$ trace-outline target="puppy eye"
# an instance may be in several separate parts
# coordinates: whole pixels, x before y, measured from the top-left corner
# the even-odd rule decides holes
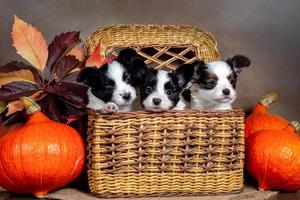
[[[210,85],[216,85],[217,83],[217,81],[215,80],[211,80],[207,83]]]
[[[123,80],[128,83],[131,82],[131,79],[129,75],[128,74],[124,74],[123,76]]]
[[[171,95],[172,93],[173,92],[169,89],[166,91],[167,95]]]
[[[152,92],[152,88],[149,86],[147,87],[146,88],[146,93],[148,93],[148,94]]]
[[[125,81],[128,83],[130,83],[131,82],[131,78],[128,76]]]
[[[105,83],[106,87],[113,87],[114,86],[114,82],[112,81],[106,81]]]

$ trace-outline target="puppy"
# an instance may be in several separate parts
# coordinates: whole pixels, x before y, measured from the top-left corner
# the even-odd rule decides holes
[[[180,76],[188,82],[187,86],[190,90],[185,90],[183,93],[186,100],[190,101],[190,105],[191,109],[198,109],[221,110],[232,109],[232,104],[235,100],[237,96],[236,88],[237,78],[242,68],[250,66],[251,60],[245,56],[241,55],[237,55],[225,61],[216,61],[210,62],[206,64],[202,61],[197,61],[192,64],[186,64],[181,66],[177,69]]]
[[[147,68],[142,58],[138,55],[136,51],[132,49],[123,49],[119,54],[117,59],[98,68],[94,67],[89,67],[85,68],[80,72],[78,76],[77,81],[82,82],[89,86],[88,92],[87,92],[89,103],[88,101],[87,108],[99,110],[103,113],[115,113],[119,111],[124,112],[132,111],[132,102],[136,99],[137,95],[137,88],[141,83],[142,79],[145,75]]]
[[[146,110],[157,112],[173,109],[180,110],[184,109],[185,105],[180,98],[180,94],[182,90],[186,83],[184,80],[181,82],[178,77],[176,73],[173,73],[162,70],[157,70],[148,68],[144,81],[141,85],[140,90],[140,102],[142,107]]]

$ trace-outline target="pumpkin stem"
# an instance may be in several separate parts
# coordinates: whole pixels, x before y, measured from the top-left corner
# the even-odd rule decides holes
[[[0,114],[2,114],[6,109],[8,105],[8,103],[4,101],[0,101]]]
[[[28,115],[32,115],[34,113],[39,112],[41,111],[41,107],[32,99],[28,97],[21,97],[20,99],[22,104],[23,104],[26,110],[26,112]]]
[[[278,94],[274,92],[271,92],[266,94],[260,99],[259,103],[260,103],[266,107],[268,108],[272,105],[271,104],[278,100]]]
[[[295,130],[297,132],[299,132],[300,130],[300,123],[297,121],[291,121],[290,124]]]

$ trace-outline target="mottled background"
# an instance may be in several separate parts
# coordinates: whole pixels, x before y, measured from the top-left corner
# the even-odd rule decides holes
[[[44,35],[49,43],[57,33],[70,30],[80,30],[82,39],[86,38],[92,30],[99,26],[121,23],[166,24],[187,24],[200,26],[213,34],[217,40],[221,55],[223,59],[238,53],[249,56],[253,64],[241,74],[237,90],[239,94],[236,106],[249,110],[256,102],[260,96],[269,91],[277,91],[280,95],[280,101],[273,106],[272,111],[291,120],[300,120],[300,68],[299,64],[300,52],[300,0],[209,0],[205,1],[197,0],[102,0],[95,1],[89,0],[60,0],[28,0],[24,1],[10,0],[0,0],[0,64],[4,64],[13,59],[21,59],[12,48],[10,34],[13,21],[13,14],[36,26]]]

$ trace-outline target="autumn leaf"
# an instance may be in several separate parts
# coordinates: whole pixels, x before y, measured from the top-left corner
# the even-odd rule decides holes
[[[35,82],[39,83],[37,84],[42,84],[42,82],[39,70],[38,70],[34,67],[30,65],[28,65],[22,62],[18,62],[14,61],[9,63],[8,63],[4,65],[0,66],[0,74],[3,73],[16,72],[22,70],[30,70],[32,74],[34,77]]]
[[[25,96],[32,95],[40,90],[40,88],[36,85],[28,82],[20,81],[15,81],[17,82],[12,82],[1,86],[0,89],[0,97],[1,101],[12,101],[17,99],[20,97]]]
[[[45,69],[44,74],[46,78],[49,78],[51,75],[56,69],[56,64],[65,56],[81,41],[79,37],[80,33],[81,32],[77,32],[73,31],[74,32],[69,32],[63,33],[57,36],[55,36],[54,40],[51,42],[48,48],[49,52],[49,55],[46,68]]]
[[[67,55],[72,55],[76,57],[76,59],[80,60],[78,61],[83,61],[84,57],[84,53],[83,48],[77,47],[73,48]]]
[[[98,44],[94,49],[90,56],[88,58],[86,62],[86,66],[90,66],[89,67],[93,66],[100,67],[102,62],[102,59],[100,55],[100,45]]]
[[[99,68],[100,67],[103,65],[112,61],[116,58],[112,57],[109,57],[105,59],[101,57],[100,52],[100,45],[98,44],[94,49],[91,55],[90,55],[86,61],[86,65],[85,66],[91,67],[95,66]]]
[[[59,79],[61,79],[65,76],[71,71],[75,68],[79,66],[82,63],[74,56],[69,55],[64,57],[63,57],[59,63],[57,64],[56,73]]]
[[[23,81],[33,83],[35,83],[35,80],[33,75],[31,71],[23,69],[23,70],[9,72],[7,73],[0,73],[0,85],[4,85],[15,81]]]
[[[20,55],[30,63],[34,66],[42,71],[45,68],[48,57],[48,51],[46,42],[43,36],[36,28],[29,24],[28,24],[16,16],[14,14],[14,20],[15,20],[13,25],[12,32],[13,45],[16,49],[18,54]]]

